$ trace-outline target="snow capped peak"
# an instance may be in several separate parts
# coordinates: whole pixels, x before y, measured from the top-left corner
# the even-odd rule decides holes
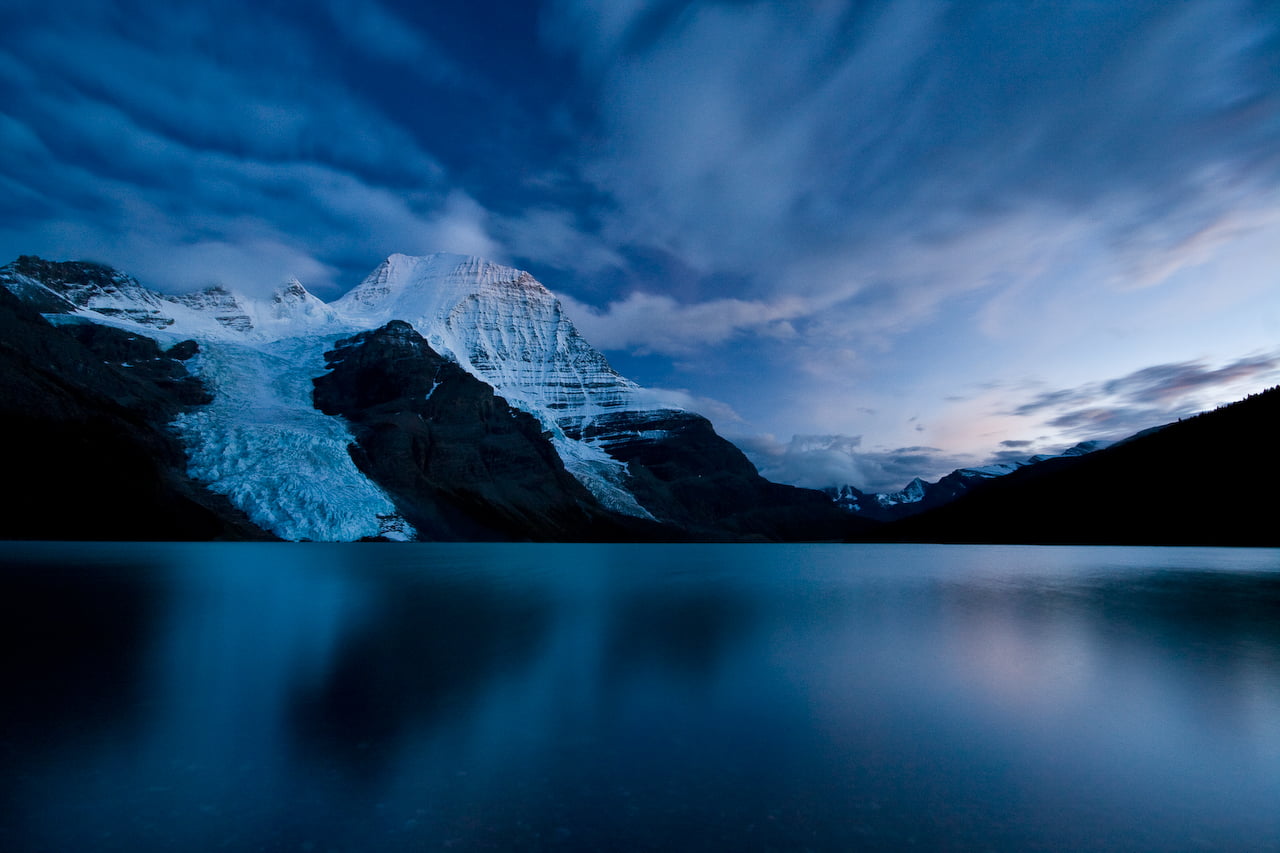
[[[277,300],[285,298],[295,298],[310,295],[306,289],[296,277],[290,277],[274,291],[273,296]]]
[[[278,313],[291,311],[313,311],[318,306],[325,306],[324,302],[309,292],[297,278],[291,278],[274,290],[270,298],[270,304],[276,309]]]
[[[881,507],[889,507],[904,504],[910,504],[922,502],[926,494],[927,485],[921,478],[915,477],[901,491],[883,494],[877,494],[875,498]]]
[[[394,318],[408,322],[426,338],[431,346],[495,388],[516,405],[538,415],[541,409],[558,413],[543,420],[558,421],[567,410],[597,411],[622,405],[619,395],[636,387],[615,373],[601,354],[583,340],[553,294],[527,272],[472,256],[442,253],[423,256],[390,255],[357,286],[331,305],[340,318],[356,328],[375,328]]]
[[[982,466],[973,466],[959,469],[955,472],[967,478],[976,479],[989,479],[1006,475],[1029,463],[1019,461],[1006,463],[994,463]]]
[[[528,273],[474,256],[439,253],[422,256],[390,255],[358,285],[333,304],[345,316],[365,321],[360,325],[395,318],[406,319],[421,330],[468,296],[488,291],[510,289],[509,297],[518,298],[521,290],[530,288],[550,297],[550,293]]]
[[[586,342],[563,311],[559,300],[529,273],[472,256],[449,254],[419,256],[391,255],[359,285],[332,305],[343,322],[359,328],[376,328],[395,318],[415,327],[431,347],[495,389],[508,403],[537,417],[549,433],[568,470],[581,480],[606,506],[635,515],[647,514],[621,486],[627,468],[595,444],[599,436],[590,429],[600,416],[625,411],[642,412],[658,408],[637,398],[638,386],[616,373],[602,354]]]
[[[917,477],[912,479],[903,492],[909,502],[915,502],[921,500],[924,496],[926,484],[921,478]]]
[[[335,310],[310,292],[295,278],[291,278],[275,290],[267,301],[253,300],[249,306],[255,332],[260,336],[273,339],[316,333],[339,325]]]

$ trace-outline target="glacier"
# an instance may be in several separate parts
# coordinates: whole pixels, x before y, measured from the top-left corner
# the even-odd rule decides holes
[[[182,295],[162,295],[111,269],[54,289],[31,277],[10,273],[2,284],[28,298],[37,290],[55,322],[75,318],[136,330],[167,344],[195,338],[202,352],[188,363],[214,394],[212,404],[179,416],[173,424],[185,444],[190,475],[230,500],[260,526],[287,540],[345,541],[376,536],[403,540],[416,535],[384,492],[360,473],[347,452],[353,438],[345,422],[313,408],[311,379],[324,373],[323,353],[339,338],[380,327],[393,318],[410,323],[438,352],[489,385],[513,406],[536,417],[569,471],[607,508],[634,517],[653,519],[627,487],[628,467],[605,450],[618,435],[597,425],[622,423],[633,432],[643,432],[645,422],[684,408],[621,376],[580,334],[555,296],[529,273],[472,256],[439,253],[425,256],[391,255],[343,297],[327,304],[292,279],[263,299],[221,285]]]
[[[297,370],[300,365],[319,363],[334,338],[287,338],[260,348],[219,341],[206,344],[192,366],[214,394],[212,403],[178,416],[175,424],[188,452],[188,473],[217,493],[224,494],[256,524],[287,540],[348,541],[377,536],[400,540],[413,538],[414,530],[399,515],[392,501],[357,468],[347,450],[353,438],[344,420],[322,414],[311,405],[311,375]]]

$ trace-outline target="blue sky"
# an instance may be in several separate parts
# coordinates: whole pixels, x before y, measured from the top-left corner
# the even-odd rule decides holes
[[[979,2],[928,0],[790,3],[567,0],[523,4],[314,0],[306,3],[5,2],[0,13],[0,253],[106,261],[165,291],[219,283],[261,291],[294,274],[325,299],[347,290],[389,253],[475,252],[529,270],[564,298],[579,326],[623,373],[647,385],[680,390],[774,478],[816,487],[833,481],[884,489],[967,465],[1127,434],[1280,382],[1280,5],[1258,0]]]

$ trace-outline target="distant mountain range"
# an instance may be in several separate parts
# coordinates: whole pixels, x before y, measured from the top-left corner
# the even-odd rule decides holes
[[[859,517],[884,522],[895,521],[925,512],[952,502],[982,483],[1052,459],[1081,456],[1106,447],[1110,442],[1094,440],[1079,443],[1057,455],[1035,455],[1020,461],[957,469],[932,484],[916,477],[901,490],[887,493],[865,493],[853,485],[833,486],[823,490],[838,506]]]
[[[292,280],[263,299],[219,287],[177,296],[155,293],[120,271],[85,262],[51,262],[27,255],[0,270],[0,416],[13,457],[9,483],[23,505],[0,518],[0,534],[8,538],[102,539],[253,537],[330,541],[367,539],[698,540],[762,541],[841,538],[858,526],[821,493],[768,482],[707,420],[620,376],[579,334],[552,293],[525,272],[472,257],[439,254],[423,257],[391,256],[350,292],[329,305]]]

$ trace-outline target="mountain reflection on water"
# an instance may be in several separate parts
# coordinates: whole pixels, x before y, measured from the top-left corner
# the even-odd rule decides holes
[[[1280,839],[1280,552],[1266,550],[895,546],[743,546],[148,544],[8,544],[0,552],[1,849],[19,851],[281,850],[299,851],[426,850],[1278,849]]]

